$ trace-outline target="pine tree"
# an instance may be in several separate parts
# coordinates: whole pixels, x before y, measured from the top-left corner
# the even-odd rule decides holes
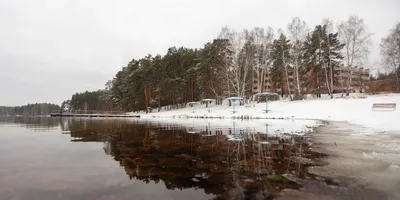
[[[288,63],[290,59],[290,51],[289,53],[290,47],[289,40],[287,40],[285,35],[282,33],[279,38],[279,39],[274,40],[272,50],[273,67],[272,72],[272,77],[275,84],[280,87],[281,93],[282,98],[284,94],[284,85],[286,85],[290,98],[292,98],[291,95],[289,80],[289,73],[290,67]]]
[[[224,96],[223,92],[226,87],[225,76],[226,66],[224,62],[224,58],[226,57],[227,49],[223,40],[219,39],[215,39],[212,43],[207,43],[204,48],[199,50],[198,57],[198,62],[196,66],[192,70],[197,76],[198,88],[200,92],[200,98],[216,98],[220,103]]]
[[[339,42],[337,33],[327,33],[327,27],[319,25],[315,27],[314,31],[309,34],[304,44],[305,53],[304,54],[304,58],[306,62],[310,66],[310,70],[312,75],[314,85],[316,88],[315,92],[317,97],[321,97],[321,88],[323,81],[329,93],[333,99],[333,90],[334,86],[333,82],[335,70],[335,68],[339,67],[339,63],[341,62],[342,56],[340,52],[344,45]]]

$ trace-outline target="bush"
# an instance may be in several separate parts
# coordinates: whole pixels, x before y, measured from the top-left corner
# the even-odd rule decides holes
[[[266,180],[267,179],[273,182],[280,183],[288,183],[289,181],[286,177],[281,174],[276,174],[278,175],[274,175],[266,176]]]
[[[305,96],[301,94],[296,94],[293,96],[293,100],[301,100],[305,99]]]

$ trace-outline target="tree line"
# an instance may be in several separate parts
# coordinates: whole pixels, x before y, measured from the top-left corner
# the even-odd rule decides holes
[[[63,103],[73,109],[81,109],[85,102],[96,109],[104,109],[100,104],[107,104],[109,108],[128,111],[143,110],[150,108],[178,108],[184,106],[189,102],[209,98],[216,99],[219,104],[223,98],[231,96],[248,97],[254,94],[269,91],[279,91],[281,97],[285,95],[294,100],[303,98],[306,93],[311,92],[319,97],[324,93],[328,93],[333,98],[335,79],[342,72],[337,69],[341,66],[351,66],[349,74],[342,82],[342,94],[349,94],[355,66],[362,67],[368,55],[371,42],[371,34],[362,18],[355,16],[350,16],[348,20],[338,23],[336,27],[331,19],[324,19],[321,24],[311,29],[307,26],[306,22],[297,17],[288,24],[286,30],[280,29],[276,32],[270,27],[266,28],[256,27],[250,30],[238,31],[224,26],[217,37],[212,41],[205,44],[202,48],[194,49],[182,47],[170,47],[165,55],[149,55],[139,59],[133,59],[115,75],[113,79],[107,82],[105,89],[95,96],[91,96],[89,92],[74,95],[71,100]],[[387,68],[396,71],[399,67],[400,62],[398,37],[399,23],[395,29],[391,31],[388,37],[382,40],[381,52],[385,66],[392,66]],[[101,98],[102,103],[98,103]]]
[[[9,106],[0,106],[0,116],[39,116],[48,115],[53,112],[56,112],[60,110],[60,106],[55,104],[45,103],[34,103],[36,104],[31,104],[20,106],[13,107]]]
[[[90,92],[88,91],[72,95],[71,99],[62,102],[61,107],[62,111],[67,111],[88,110],[94,111],[97,110],[105,110],[107,111],[118,110],[118,108],[114,108],[114,104],[106,97],[107,93],[103,90],[96,90],[98,91],[94,91]]]
[[[393,77],[395,81],[395,84],[397,92],[400,92],[400,22],[396,24],[394,28],[390,30],[388,35],[382,39],[380,46],[383,64],[386,69],[387,69],[389,77]]]

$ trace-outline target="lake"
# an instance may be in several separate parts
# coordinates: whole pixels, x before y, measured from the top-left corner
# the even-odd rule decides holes
[[[0,199],[31,200],[73,200],[82,199],[86,200],[161,199],[269,199],[276,198],[283,189],[297,190],[304,181],[316,179],[314,175],[308,173],[307,166],[318,165],[318,160],[325,155],[309,151],[308,137],[281,134],[277,135],[268,133],[268,123],[265,129],[259,126],[252,128],[251,122],[244,125],[240,121],[194,120],[178,124],[155,121],[119,119],[57,118],[2,118],[0,124]]]

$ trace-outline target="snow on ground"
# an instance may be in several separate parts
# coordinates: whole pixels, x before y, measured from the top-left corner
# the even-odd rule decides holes
[[[286,102],[277,102],[271,103],[271,108],[274,111],[269,114],[271,115],[285,117],[283,116],[291,115],[297,118],[306,118],[327,120],[340,121],[345,121],[352,124],[360,125],[374,129],[374,131],[400,131],[400,113],[399,109],[393,111],[391,110],[380,110],[372,111],[372,103],[395,103],[400,106],[400,95],[380,95],[378,96],[369,96],[364,99],[340,99],[318,100]]]
[[[332,99],[325,97],[320,99],[316,99],[297,101],[290,101],[284,100],[269,102],[268,107],[269,112],[265,114],[266,103],[256,103],[245,106],[239,106],[237,101],[235,108],[236,113],[232,113],[233,107],[229,107],[227,102],[223,102],[223,105],[209,105],[209,108],[199,104],[194,106],[194,108],[188,106],[182,109],[167,111],[157,112],[146,114],[141,114],[141,118],[159,118],[175,118],[174,123],[187,123],[181,118],[190,117],[209,117],[229,119],[243,116],[251,118],[248,122],[260,128],[265,128],[265,123],[269,122],[261,119],[259,123],[257,118],[285,118],[281,121],[279,120],[269,121],[272,126],[286,127],[287,124],[290,127],[284,132],[295,132],[300,131],[306,126],[311,126],[316,124],[316,120],[321,120],[344,121],[353,124],[361,125],[373,129],[372,131],[387,131],[392,132],[400,131],[400,109],[394,111],[382,110],[372,111],[372,103],[395,103],[400,106],[400,95],[396,94],[387,94],[385,95],[371,95],[364,98],[358,98],[354,94],[355,98],[342,98]],[[263,126],[255,125],[262,122]],[[300,119],[315,119],[313,120],[298,120]],[[277,131],[275,129],[271,128],[272,131]],[[214,123],[222,123],[221,121]]]
[[[162,118],[154,117],[152,118],[133,118],[132,120],[136,121],[141,122],[145,121],[151,125],[155,125],[159,126],[166,125],[170,125],[170,124],[179,126],[188,127],[188,130],[198,132],[207,130],[211,130],[213,132],[216,130],[220,130],[222,134],[227,135],[230,128],[231,134],[238,133],[242,131],[250,133],[256,133],[281,134],[285,133],[294,134],[303,134],[312,129],[310,128],[318,125],[315,120],[286,120],[254,119],[247,120],[233,119],[220,119],[210,118],[206,119],[184,118],[172,118],[164,117]]]

